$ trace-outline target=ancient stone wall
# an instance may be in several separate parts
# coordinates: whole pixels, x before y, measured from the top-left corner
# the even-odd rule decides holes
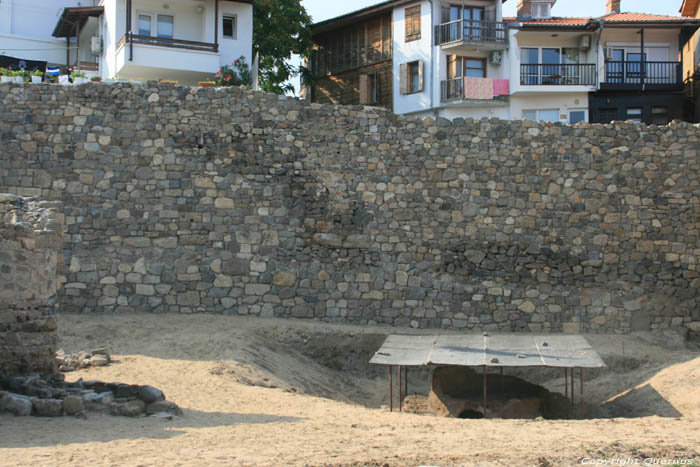
[[[209,312],[478,330],[624,332],[677,325],[696,326],[698,321],[700,186],[698,179],[700,127],[676,123],[662,127],[627,124],[567,126],[493,120],[418,121],[373,108],[312,105],[291,99],[239,90],[172,87],[152,84],[142,86],[95,84],[79,86],[0,85],[1,191],[64,201],[66,218],[62,308],[71,311]]]
[[[39,202],[7,194],[0,194],[0,373],[11,375],[28,375],[34,373],[45,375],[53,374],[56,370],[54,358],[57,344],[55,308],[57,304],[57,292],[60,285],[58,266],[61,259],[61,239],[63,223],[60,202]]]

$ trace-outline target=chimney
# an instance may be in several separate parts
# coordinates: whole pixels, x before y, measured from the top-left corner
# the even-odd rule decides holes
[[[606,9],[606,14],[620,13],[621,11],[621,0],[607,0]]]
[[[532,8],[532,4],[531,0],[519,0],[517,6],[517,17],[520,18],[531,17]]]

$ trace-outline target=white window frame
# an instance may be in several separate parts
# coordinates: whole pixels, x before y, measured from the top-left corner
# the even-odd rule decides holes
[[[547,111],[551,112],[556,111],[557,113],[557,119],[552,123],[561,121],[561,113],[559,108],[550,108],[546,109],[523,109],[521,112],[521,118],[527,118],[524,114],[527,112],[535,112],[535,121],[546,121],[540,118],[540,112],[547,112]],[[548,122],[550,120],[545,120]]]
[[[568,109],[568,116],[567,120],[570,125],[571,123],[571,113],[574,112],[584,112],[584,118],[583,122],[589,122],[589,114],[588,109],[584,108],[576,108],[572,109]]]
[[[158,31],[158,15],[167,16],[173,18],[173,30],[172,39],[176,38],[175,29],[175,15],[170,13],[159,12],[139,11],[135,11],[135,19],[136,31],[140,34],[139,23],[139,16],[149,16],[151,19],[151,30],[149,36],[156,38],[160,37],[157,35]],[[168,38],[162,37],[164,39],[170,39]]]
[[[230,14],[226,13],[222,14],[222,18],[221,26],[222,36],[224,39],[237,40],[238,25],[238,21],[237,14]],[[229,18],[233,20],[233,35],[229,36],[224,34],[224,20]]]

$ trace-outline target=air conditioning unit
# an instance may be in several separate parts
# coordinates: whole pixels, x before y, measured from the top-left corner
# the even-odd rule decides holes
[[[102,53],[102,42],[101,38],[97,36],[93,36],[91,39],[91,53],[94,55],[101,55]]]
[[[591,35],[585,34],[587,35],[581,35],[579,38],[579,48],[583,51],[588,51],[591,47]]]
[[[492,51],[490,54],[490,63],[494,65],[499,65],[502,63],[503,59],[503,51],[497,50],[496,51]]]
[[[613,59],[613,48],[609,47],[605,48],[605,60],[608,61],[612,61]]]

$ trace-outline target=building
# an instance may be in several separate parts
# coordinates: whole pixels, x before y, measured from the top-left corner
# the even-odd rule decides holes
[[[110,0],[49,2],[62,8],[41,8],[39,3],[45,6],[46,2],[38,0],[3,0],[0,7],[12,10],[11,32],[15,36],[34,34],[28,40],[35,41],[32,52],[17,50],[22,56],[64,66],[75,67],[104,79],[111,78],[148,80],[153,79],[172,79],[188,85],[209,78],[221,67],[242,56],[251,64],[253,11],[252,0]]]
[[[47,1],[43,0],[1,0],[0,5],[0,55],[27,60],[48,62],[53,64],[66,63],[66,41],[52,36],[54,26],[64,7],[77,7],[83,5],[91,5],[95,2],[90,2],[74,0]]]
[[[385,106],[397,113],[417,116],[525,118],[573,123],[581,121],[600,122],[629,119],[651,123],[684,117],[684,88],[679,51],[700,25],[698,19],[620,12],[620,0],[607,0],[603,17],[563,18],[551,16],[557,0],[519,0],[517,18],[503,18],[501,0],[436,0],[408,1],[394,0],[316,24],[311,31],[316,45],[310,62],[316,81],[310,92],[312,101]],[[375,32],[376,27],[381,24],[382,35]]]
[[[700,122],[700,50],[697,49],[700,44],[700,32],[696,32],[683,48],[682,56],[683,66],[683,74],[686,84],[686,92],[690,102],[690,111],[694,116],[694,122]],[[683,0],[680,10],[682,17],[700,18],[700,0]]]

